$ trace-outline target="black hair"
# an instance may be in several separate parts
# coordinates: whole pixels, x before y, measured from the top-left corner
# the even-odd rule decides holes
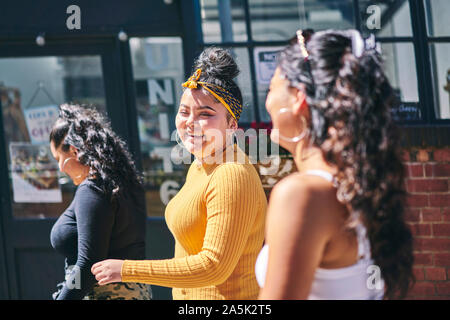
[[[194,71],[200,68],[202,71],[199,80],[205,82],[217,85],[229,92],[243,104],[243,100],[241,90],[234,80],[239,75],[240,71],[238,66],[230,51],[222,48],[214,47],[208,47],[199,55],[194,64],[193,71]],[[227,113],[228,121],[232,115]]]
[[[115,134],[107,120],[94,109],[85,106],[66,104],[61,104],[59,116],[52,129],[49,139],[53,143],[55,148],[61,147],[63,151],[67,152],[72,144],[78,151],[77,156],[79,162],[91,168],[88,179],[95,180],[104,191],[109,194],[116,194],[126,192],[127,187],[134,187],[142,188],[142,176],[137,170],[130,154],[127,149],[125,142]]]
[[[282,73],[289,81],[291,86],[300,89],[304,87],[311,116],[310,124],[311,142],[322,150],[326,161],[338,168],[337,178],[339,182],[337,194],[340,201],[346,204],[349,212],[358,214],[367,229],[373,259],[380,268],[385,284],[385,298],[404,298],[410,286],[415,280],[412,270],[413,262],[413,244],[411,232],[404,220],[405,197],[404,182],[404,169],[401,160],[398,132],[391,116],[391,109],[398,103],[395,93],[383,71],[381,55],[374,49],[365,50],[359,58],[352,53],[352,44],[351,31],[328,30],[314,33],[306,46],[308,53],[307,58],[302,55],[299,44],[295,43],[289,46],[279,56],[279,67]],[[329,130],[332,126],[336,131]]]

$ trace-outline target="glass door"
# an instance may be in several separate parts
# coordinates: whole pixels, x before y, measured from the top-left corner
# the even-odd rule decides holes
[[[126,121],[120,116],[127,104],[117,95],[126,89],[118,87],[123,83],[122,73],[116,71],[117,67],[115,62],[120,54],[120,44],[113,38],[110,42],[102,40],[95,44],[74,41],[70,43],[55,43],[41,48],[34,44],[24,45],[0,45],[0,150],[0,168],[2,179],[0,192],[2,200],[1,213],[5,243],[5,257],[8,276],[9,297],[13,299],[51,299],[51,293],[56,291],[56,284],[63,280],[64,258],[53,250],[50,244],[50,231],[56,219],[69,205],[74,195],[75,187],[66,175],[59,173],[58,167],[49,150],[48,136],[53,123],[58,115],[58,106],[63,103],[86,104],[110,117],[114,129],[126,138]],[[114,128],[116,124],[125,122],[125,126]]]
[[[182,39],[178,37],[147,37],[143,38],[131,38],[129,42],[136,97],[136,116],[140,149],[140,157],[144,178],[147,215],[147,259],[154,259],[173,258],[174,240],[166,225],[164,217],[165,206],[178,191],[184,183],[188,167],[188,161],[183,160],[181,151],[176,142],[175,135],[175,118],[182,93],[181,84],[185,79],[183,61]],[[154,299],[171,299],[171,289],[162,287],[152,286]]]
[[[50,153],[48,139],[51,128],[58,115],[58,105],[67,102],[90,105],[106,114],[106,105],[102,71],[101,57],[97,55],[82,55],[80,56],[53,56],[9,58],[0,58],[0,92],[3,117],[3,128],[8,168],[12,214],[15,219],[34,219],[57,218],[70,203],[74,190],[74,186],[68,177],[59,173],[57,165]]]

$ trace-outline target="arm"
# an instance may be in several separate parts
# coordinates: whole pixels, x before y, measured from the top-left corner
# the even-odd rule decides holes
[[[329,218],[326,195],[311,188],[305,180],[301,180],[296,177],[288,177],[277,184],[272,191],[268,208],[268,217],[266,235],[266,239],[269,246],[269,256],[265,284],[260,292],[259,299],[307,299],[314,278],[314,274],[321,261],[325,247],[330,235],[334,231],[333,223]]]
[[[104,259],[107,257],[114,218],[110,204],[109,199],[96,192],[92,188],[87,185],[80,185],[75,196],[76,200],[74,209],[77,223],[78,239],[78,254],[76,266],[69,278],[64,285],[61,293],[58,297],[58,300],[71,300],[82,299],[86,294],[90,292],[96,282],[95,278],[90,271],[91,266],[96,262]]]
[[[185,257],[162,260],[152,260],[134,261],[126,260],[123,264],[121,272],[122,282],[142,282],[161,286],[189,288],[220,284],[224,282],[233,271],[241,255],[257,214],[260,210],[258,188],[255,187],[257,182],[244,166],[232,164],[226,164],[218,167],[214,173],[206,190],[205,199],[207,214],[206,229],[202,248],[199,253]]]

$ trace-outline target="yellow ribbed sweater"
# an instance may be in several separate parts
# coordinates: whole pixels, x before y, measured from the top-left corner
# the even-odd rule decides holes
[[[121,272],[123,282],[139,282],[169,287],[173,287],[173,299],[256,299],[259,289],[255,276],[255,261],[264,241],[264,229],[267,200],[258,174],[243,151],[235,145],[228,148],[234,156],[234,160],[218,164],[202,164],[196,159],[189,168],[185,184],[167,206],[165,213],[166,222],[175,239],[175,258],[160,260],[125,260]],[[235,159],[245,159],[245,163],[237,163]],[[223,153],[223,159],[230,157]]]

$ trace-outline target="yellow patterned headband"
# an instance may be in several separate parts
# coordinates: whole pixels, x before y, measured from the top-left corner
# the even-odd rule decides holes
[[[237,99],[229,92],[223,88],[219,86],[210,83],[198,81],[200,77],[202,70],[198,68],[193,75],[185,82],[181,86],[192,89],[197,89],[199,84],[200,85],[213,95],[217,100],[221,102],[234,118],[238,121],[240,117],[242,110],[242,103]]]

